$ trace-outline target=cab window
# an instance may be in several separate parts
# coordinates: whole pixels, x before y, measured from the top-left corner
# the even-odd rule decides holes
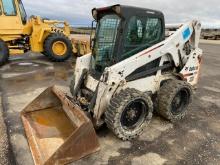
[[[14,2],[14,0],[2,0],[3,10],[4,8],[4,14],[7,16],[15,16],[16,14],[16,10]]]
[[[17,1],[19,2],[19,8],[21,16],[22,22],[24,24],[26,24],[27,20],[27,16],[22,2],[21,0]]]
[[[139,49],[145,46],[144,48],[150,47],[151,46],[161,41],[162,31],[162,21],[158,18],[142,17],[134,16],[129,19],[127,26],[127,30],[125,36],[123,52],[124,56],[123,59],[127,58],[134,54],[134,50],[140,51]]]
[[[154,43],[158,41],[161,37],[162,28],[161,23],[161,21],[159,19],[155,18],[149,18],[147,22],[146,23],[145,35],[143,39],[144,42]]]

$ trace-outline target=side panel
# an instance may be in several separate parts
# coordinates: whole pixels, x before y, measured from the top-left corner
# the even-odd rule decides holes
[[[195,87],[197,85],[200,74],[201,65],[202,61],[202,52],[203,54],[202,50],[198,49],[199,50],[196,50],[191,53],[188,61],[184,67],[181,72],[180,72],[184,80],[185,80],[193,86]]]

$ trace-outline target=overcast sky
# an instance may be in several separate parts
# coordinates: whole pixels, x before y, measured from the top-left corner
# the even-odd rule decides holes
[[[32,15],[39,15],[43,17],[54,19],[65,20],[69,21],[73,25],[89,25],[92,19],[91,14],[91,9],[95,7],[102,7],[111,5],[116,4],[130,5],[159,10],[163,12],[165,16],[166,23],[179,23],[184,22],[188,20],[194,19],[198,19],[202,21],[203,25],[211,27],[215,27],[216,26],[220,27],[220,0],[34,0],[36,1],[30,0],[23,0],[26,10],[29,16]]]

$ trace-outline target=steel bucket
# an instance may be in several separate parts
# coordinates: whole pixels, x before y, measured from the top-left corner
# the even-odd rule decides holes
[[[58,87],[54,86],[47,89],[42,93],[24,109],[21,113],[23,123],[27,138],[34,161],[36,165],[44,165],[65,164],[69,163],[73,161],[78,160],[86,156],[99,150],[100,148],[98,140],[92,123],[90,120],[78,106],[69,100],[67,96],[58,88]]]

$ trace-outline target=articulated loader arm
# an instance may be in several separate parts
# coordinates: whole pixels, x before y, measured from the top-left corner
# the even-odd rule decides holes
[[[201,25],[199,21],[194,20],[183,25],[173,34],[165,40],[143,51],[142,51],[135,55],[109,68],[106,69],[104,75],[108,75],[108,79],[109,83],[114,82],[118,79],[118,83],[122,80],[123,80],[137,69],[144,65],[153,61],[163,56],[168,55],[174,63],[176,67],[180,67],[181,63],[184,63],[185,66],[187,62],[187,60],[186,56],[190,57],[194,55],[196,51],[200,56],[203,52],[198,48],[201,30]],[[190,55],[186,55],[186,52],[184,51],[184,47],[188,42],[190,43],[191,51]],[[112,74],[107,74],[110,73]]]
[[[32,16],[28,22],[27,28],[28,26],[28,28],[33,27],[31,28],[36,29],[36,27],[44,29],[48,29],[49,33],[50,32],[56,29],[56,30],[58,29],[63,32],[66,36],[69,36],[70,34],[70,28],[69,23],[65,21],[53,20],[48,20],[46,19],[42,20],[42,18],[38,16]],[[57,27],[59,26],[57,25],[62,25],[62,26]],[[51,28],[54,27],[55,29]],[[63,29],[62,27],[63,26]]]
[[[69,23],[65,21],[51,20],[44,20],[44,24],[45,23],[49,25],[52,25],[57,26],[55,25],[63,24],[64,25],[63,29],[65,34],[68,36],[70,35],[70,27]],[[59,28],[58,26],[57,28]]]

